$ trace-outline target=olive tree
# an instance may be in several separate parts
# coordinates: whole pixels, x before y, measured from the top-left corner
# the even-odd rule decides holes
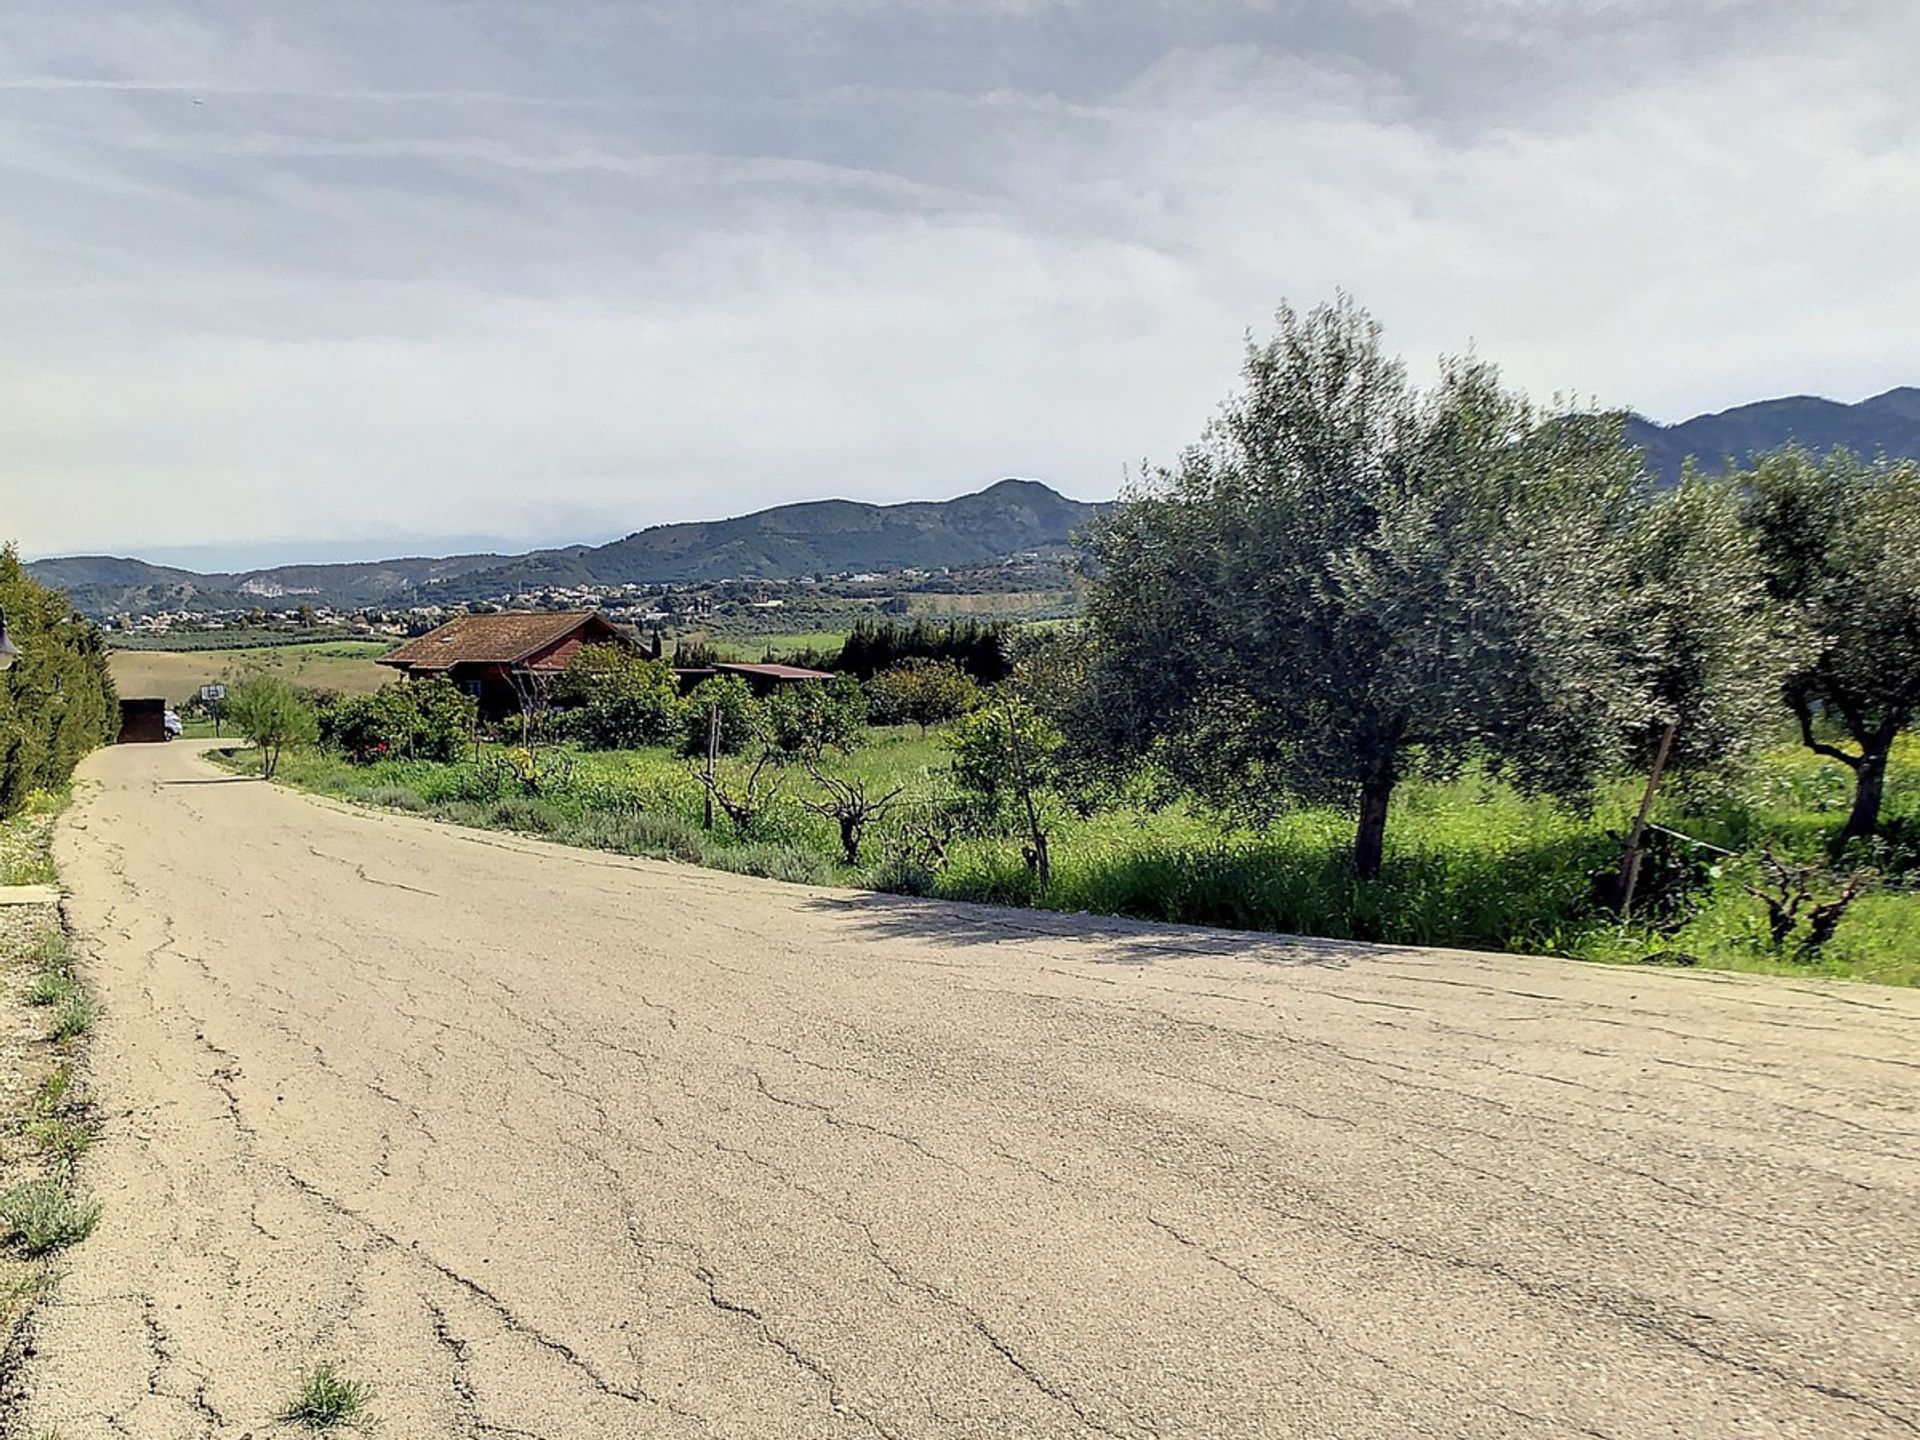
[[[1835,838],[1836,849],[1877,833],[1892,743],[1920,711],[1920,465],[1911,460],[1868,462],[1842,449],[1820,459],[1790,446],[1759,458],[1741,479],[1747,496],[1746,515],[1765,559],[1769,587],[1805,632],[1806,654],[1787,679],[1784,692],[1806,747],[1853,770],[1855,793],[1848,817]],[[1823,720],[1845,736],[1834,744],[1820,734]]]
[[[1477,358],[1443,361],[1438,382],[1423,395],[1381,346],[1379,326],[1349,298],[1304,315],[1283,307],[1276,338],[1248,349],[1241,391],[1175,467],[1158,471],[1094,528],[1089,609],[1104,744],[1143,756],[1203,798],[1258,821],[1293,803],[1339,804],[1358,815],[1352,862],[1359,878],[1378,876],[1394,787],[1415,767],[1445,773],[1476,760],[1529,792],[1579,799],[1653,711],[1647,677],[1620,645],[1635,623],[1630,533],[1645,496],[1639,462],[1610,416],[1541,414]]]

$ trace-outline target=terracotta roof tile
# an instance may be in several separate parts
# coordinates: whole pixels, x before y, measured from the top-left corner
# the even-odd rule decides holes
[[[502,613],[459,616],[380,659],[378,663],[405,669],[440,670],[464,663],[513,664],[565,640],[597,617],[595,611],[550,613]]]

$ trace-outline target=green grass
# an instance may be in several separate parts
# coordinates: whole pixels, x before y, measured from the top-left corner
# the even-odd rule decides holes
[[[101,1215],[100,1205],[71,1194],[66,1186],[54,1179],[38,1179],[19,1183],[0,1194],[0,1233],[24,1255],[30,1258],[39,1258],[84,1240],[93,1231]]]
[[[97,1137],[96,1127],[87,1121],[54,1117],[28,1121],[22,1132],[45,1156],[70,1169],[91,1146]]]
[[[56,1043],[70,1042],[90,1032],[98,1013],[92,1001],[82,993],[75,992],[66,996],[55,1009],[48,1037]]]
[[[67,1110],[73,1094],[73,1068],[71,1060],[61,1060],[50,1069],[36,1088],[30,1105],[31,1113],[41,1117],[57,1117]]]
[[[304,1377],[296,1394],[273,1418],[277,1425],[302,1428],[317,1434],[347,1427],[368,1434],[378,1426],[370,1409],[375,1393],[369,1385],[340,1376],[332,1364],[321,1362]]]
[[[798,806],[811,783],[797,771],[751,835],[734,834],[723,817],[711,833],[701,828],[702,790],[683,760],[664,750],[600,753],[568,751],[572,779],[557,794],[500,794],[475,766],[388,762],[362,768],[312,750],[286,758],[281,776],[290,783],[353,801],[481,827],[513,830],[616,853],[664,858],[810,884],[841,883],[960,899],[1241,928],[1401,943],[1552,953],[1611,963],[1643,963],[1651,953],[1677,952],[1708,968],[1848,977],[1902,985],[1920,984],[1920,897],[1896,875],[1854,904],[1832,942],[1810,961],[1781,955],[1767,946],[1760,907],[1741,887],[1749,862],[1732,860],[1704,892],[1697,915],[1666,934],[1620,923],[1587,907],[1590,875],[1613,865],[1638,796],[1638,782],[1624,777],[1581,815],[1476,775],[1445,783],[1410,781],[1395,795],[1384,871],[1377,883],[1357,884],[1348,867],[1352,819],[1323,809],[1295,812],[1259,832],[1228,826],[1183,806],[1062,818],[1053,833],[1054,885],[1039,896],[1012,840],[959,840],[939,874],[922,873],[890,846],[885,825],[872,832],[860,867],[841,864],[831,822]],[[1846,811],[1851,776],[1799,747],[1781,747],[1738,784],[1664,793],[1655,820],[1727,850],[1816,857]],[[925,796],[939,787],[946,760],[939,740],[905,728],[874,731],[871,743],[831,768],[872,785]],[[1890,778],[1887,812],[1893,828],[1920,827],[1920,742],[1901,742]]]

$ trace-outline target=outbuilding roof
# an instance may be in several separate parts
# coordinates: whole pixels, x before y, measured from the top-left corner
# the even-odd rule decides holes
[[[445,670],[460,664],[518,664],[571,640],[587,638],[579,633],[590,628],[598,639],[615,639],[621,633],[596,611],[546,613],[496,613],[458,616],[385,656],[377,663],[407,670]],[[578,648],[577,644],[568,647],[568,655]]]

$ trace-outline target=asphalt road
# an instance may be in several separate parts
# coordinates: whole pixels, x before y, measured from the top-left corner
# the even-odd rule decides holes
[[[1914,1437],[1920,1425],[1920,996],[1860,987],[1614,970],[1536,959],[1314,943],[808,890],[347,811],[255,782],[222,780],[179,744],[98,754],[57,848],[91,979],[107,1007],[91,1062],[107,1134],[84,1168],[107,1214],[38,1324],[17,1434],[259,1437],[305,1367],[323,1358],[376,1385],[385,1436],[1080,1437]]]

